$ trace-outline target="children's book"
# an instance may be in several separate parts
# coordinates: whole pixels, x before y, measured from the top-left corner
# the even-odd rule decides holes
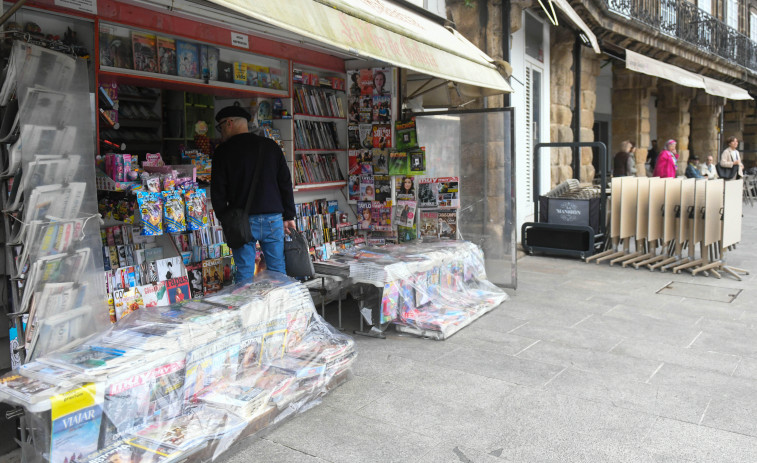
[[[408,165],[408,159],[407,152],[401,151],[391,152],[389,160],[389,166],[388,170],[390,175],[407,175],[409,170]]]
[[[222,286],[222,277],[221,258],[215,258],[213,259],[207,259],[202,262],[203,276],[203,290],[205,295],[211,294],[220,290]]]
[[[249,85],[248,79],[247,64],[245,63],[237,61],[233,63],[234,81],[235,84],[244,85]],[[253,83],[257,83],[257,79],[255,79]],[[255,76],[257,74],[253,73]]]
[[[191,292],[189,282],[187,276],[182,276],[177,278],[173,278],[165,281],[166,289],[168,293],[168,300],[173,304],[185,301],[191,299]]]
[[[177,40],[176,43],[177,65],[178,75],[182,77],[196,78],[200,78],[199,46],[197,44],[188,42],[181,40]]]
[[[140,71],[158,73],[158,64],[156,52],[156,35],[133,31],[132,34],[132,40],[134,64],[134,70]]]
[[[281,69],[271,67],[269,73],[270,71],[271,84],[271,88],[278,89],[280,90],[285,88],[284,87],[282,73]]]
[[[156,40],[157,44],[157,53],[159,70],[161,74],[176,75],[177,71],[176,67],[177,63],[176,50],[176,41],[172,38],[158,36]]]
[[[103,391],[100,383],[89,383],[67,392],[51,397],[51,417],[52,421],[50,453],[49,461],[59,463],[83,460],[85,455],[95,452],[98,448],[98,439],[102,415]]]

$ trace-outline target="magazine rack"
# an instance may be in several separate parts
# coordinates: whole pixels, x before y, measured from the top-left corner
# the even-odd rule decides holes
[[[0,91],[4,117],[14,117],[13,130],[4,138],[2,174],[5,182],[12,177],[13,187],[8,196],[3,195],[3,216],[6,247],[5,266],[6,281],[10,281],[11,303],[9,314],[16,336],[12,343],[12,364],[14,368],[38,356],[67,345],[108,325],[108,318],[104,303],[104,294],[97,270],[103,266],[99,243],[99,221],[95,196],[93,137],[86,62],[68,55],[17,40],[12,47],[6,79]],[[18,109],[14,114],[9,109],[15,99]]]

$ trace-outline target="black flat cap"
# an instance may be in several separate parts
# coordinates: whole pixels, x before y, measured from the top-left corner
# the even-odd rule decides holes
[[[245,118],[248,122],[251,118],[251,114],[240,106],[239,102],[235,102],[233,105],[225,107],[220,110],[215,117],[215,121],[219,122],[223,119],[231,117],[240,117]]]

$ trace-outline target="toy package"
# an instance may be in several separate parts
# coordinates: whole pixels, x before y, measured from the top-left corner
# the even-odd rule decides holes
[[[142,225],[141,235],[154,236],[163,234],[162,218],[163,214],[163,201],[159,193],[153,192],[138,192],[137,198]]]
[[[184,194],[186,206],[186,221],[187,229],[191,231],[206,228],[208,225],[206,194],[204,189],[197,189],[193,191],[188,191]]]
[[[182,232],[186,231],[186,223],[184,201],[180,191],[173,190],[171,191],[163,191],[162,193],[164,201],[164,218],[166,230],[170,233]]]

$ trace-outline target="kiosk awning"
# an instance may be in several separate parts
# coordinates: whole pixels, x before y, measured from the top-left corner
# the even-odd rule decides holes
[[[626,50],[626,68],[633,71],[638,72],[672,81],[683,86],[703,89],[709,94],[735,100],[749,100],[753,99],[747,91],[736,86],[714,79],[696,74],[676,66],[647,57],[630,50]]]
[[[250,17],[298,34],[309,39],[322,42],[360,58],[382,61],[402,68],[452,81],[502,92],[513,92],[511,88],[492,59],[451,28],[444,27],[408,9],[392,3],[367,0],[297,0],[275,1],[245,0],[209,0],[214,3]]]
[[[596,54],[600,54],[602,53],[596,37],[586,23],[581,18],[578,14],[570,5],[567,0],[551,0],[557,7],[561,9],[574,25],[579,28],[586,37],[591,45]]]

